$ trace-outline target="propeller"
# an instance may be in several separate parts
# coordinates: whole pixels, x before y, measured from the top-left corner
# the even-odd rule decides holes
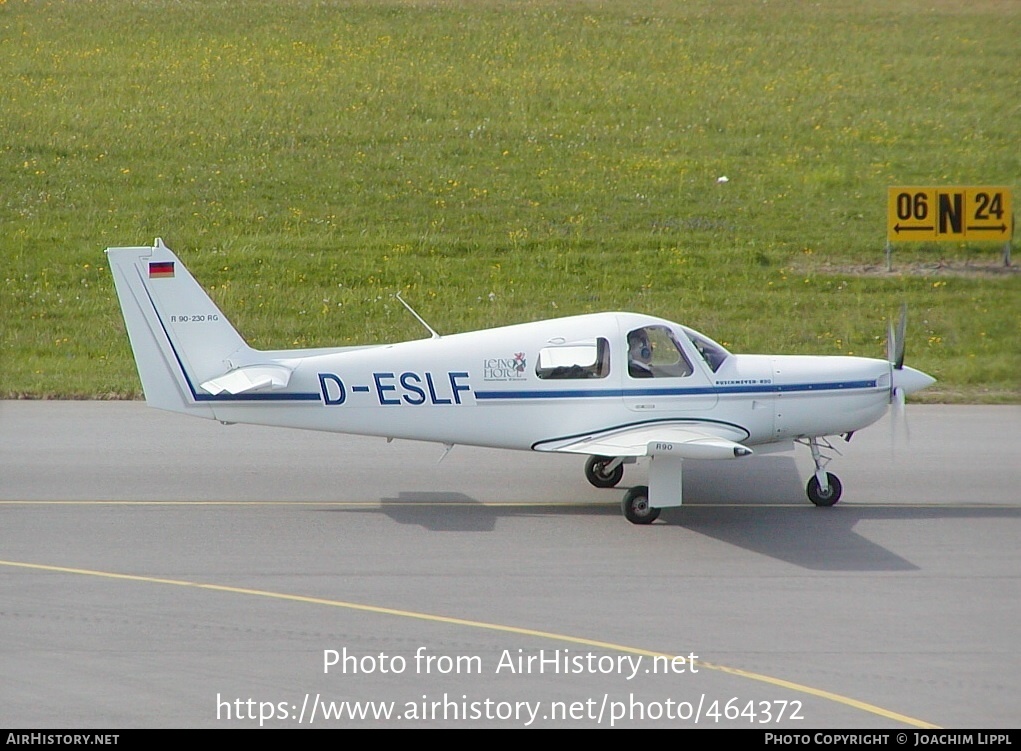
[[[895,332],[892,320],[888,323],[887,358],[895,370],[902,370],[904,366],[905,348],[905,340],[907,320],[907,304],[902,302],[898,323]]]
[[[904,365],[907,318],[907,303],[901,305],[901,313],[895,330],[892,320],[888,326],[887,357],[891,367],[890,404],[903,404],[905,396],[925,388],[934,383],[935,379],[925,373]]]
[[[897,373],[903,370],[905,354],[905,342],[907,315],[907,308],[906,303],[902,303],[896,329],[892,317],[888,324],[887,349],[887,358],[891,367],[890,392],[889,401],[891,405],[890,418],[890,430],[891,452],[895,452],[896,447],[901,438],[910,441],[910,434],[904,409],[906,396],[903,388],[898,387]]]
[[[896,371],[902,371],[904,367],[905,351],[905,340],[907,320],[907,303],[902,303],[896,329],[892,320],[888,324],[887,351],[887,360],[891,363],[890,402],[897,409],[903,407],[905,396],[903,389],[898,387],[898,379],[895,374]]]
[[[910,439],[904,408],[906,395],[925,388],[935,382],[934,378],[918,370],[904,365],[907,318],[907,305],[903,302],[896,328],[891,320],[888,325],[887,358],[891,367],[890,395],[889,401],[892,406],[891,413],[891,429],[896,433],[896,426],[900,425],[905,436]]]

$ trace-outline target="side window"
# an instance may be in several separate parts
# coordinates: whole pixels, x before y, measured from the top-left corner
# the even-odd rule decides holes
[[[609,372],[609,342],[602,337],[592,341],[568,343],[546,347],[540,350],[536,366],[536,375],[542,379],[566,379],[605,378]]]
[[[667,377],[684,377],[692,374],[692,367],[682,351],[672,331],[665,326],[649,326],[633,330],[627,334],[628,356],[628,374],[634,378]]]

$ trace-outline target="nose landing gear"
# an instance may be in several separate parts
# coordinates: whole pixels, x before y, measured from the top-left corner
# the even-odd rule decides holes
[[[823,455],[822,450],[824,448],[837,452],[835,448],[823,437],[812,437],[807,439],[799,439],[800,442],[809,446],[815,466],[815,473],[809,480],[806,487],[806,492],[810,501],[818,507],[831,507],[839,501],[842,491],[842,485],[837,476],[824,470],[833,457]]]

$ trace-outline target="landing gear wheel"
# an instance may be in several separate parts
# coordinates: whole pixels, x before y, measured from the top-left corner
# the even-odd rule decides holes
[[[627,520],[634,524],[651,524],[659,517],[660,509],[651,507],[649,503],[649,491],[647,486],[636,486],[627,491],[622,502],[622,509]]]
[[[821,507],[827,507],[832,506],[837,503],[840,498],[842,491],[842,486],[838,478],[832,473],[826,473],[829,486],[826,491],[822,491],[818,479],[813,475],[809,480],[806,489],[809,498],[814,505]]]
[[[597,456],[591,456],[585,464],[585,477],[592,485],[598,488],[613,488],[623,479],[624,469],[623,463],[619,464],[612,470],[606,472],[606,467],[613,461],[613,457]]]

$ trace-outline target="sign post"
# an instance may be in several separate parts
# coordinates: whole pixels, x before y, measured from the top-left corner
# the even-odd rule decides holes
[[[891,258],[892,242],[956,241],[1001,241],[1005,243],[1004,264],[1010,266],[1010,247],[1014,222],[1011,190],[1007,187],[899,187],[888,187],[887,241],[886,252],[888,270],[892,270]]]

